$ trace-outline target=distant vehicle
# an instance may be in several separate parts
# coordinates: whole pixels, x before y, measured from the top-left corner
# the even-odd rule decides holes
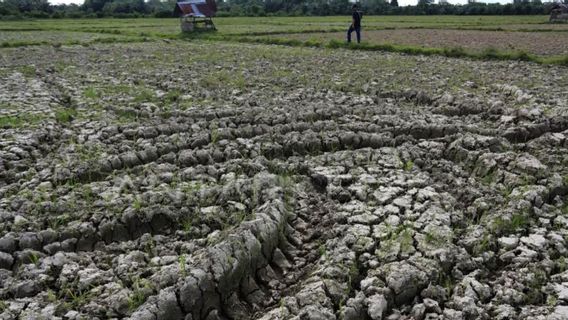
[[[568,4],[563,4],[555,3],[551,8],[551,12],[549,20],[549,22],[568,22]]]
[[[181,0],[178,1],[174,10],[174,15],[180,17],[180,24],[182,32],[190,32],[202,29],[205,30],[216,30],[215,26],[212,20],[216,13],[217,7],[215,0]]]

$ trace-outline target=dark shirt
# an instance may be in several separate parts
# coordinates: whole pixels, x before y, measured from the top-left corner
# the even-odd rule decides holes
[[[361,26],[361,16],[359,12],[355,11],[354,11],[352,16],[353,18],[354,25],[352,26],[355,28],[360,28]]]

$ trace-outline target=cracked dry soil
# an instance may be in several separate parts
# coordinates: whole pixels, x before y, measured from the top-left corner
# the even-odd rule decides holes
[[[2,49],[0,92],[0,319],[393,319],[568,319],[568,267],[566,241],[568,233],[568,112],[567,69],[520,62],[489,62],[380,53],[202,42],[176,42]]]

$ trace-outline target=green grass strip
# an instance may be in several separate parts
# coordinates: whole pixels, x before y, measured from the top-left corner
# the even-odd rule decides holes
[[[344,41],[332,40],[325,42],[314,40],[300,41],[302,40],[280,38],[258,37],[254,38],[248,37],[230,38],[232,37],[221,37],[225,40],[231,40],[246,43],[253,43],[273,45],[280,45],[300,47],[314,47],[334,49],[342,49],[372,51],[379,51],[401,53],[412,55],[436,55],[457,58],[469,58],[479,60],[506,60],[527,61],[542,64],[550,64],[568,66],[568,55],[549,57],[545,57],[539,56],[522,51],[501,51],[491,48],[486,49],[481,52],[471,52],[461,47],[443,48],[428,48],[413,46],[386,44],[380,44],[362,43],[360,44],[348,43]]]
[[[11,48],[33,46],[39,46],[50,45],[56,47],[64,46],[81,45],[87,46],[92,44],[101,43],[135,43],[152,41],[152,38],[123,38],[109,37],[107,38],[96,38],[88,41],[70,40],[61,42],[39,41],[10,41],[0,42],[0,48]]]

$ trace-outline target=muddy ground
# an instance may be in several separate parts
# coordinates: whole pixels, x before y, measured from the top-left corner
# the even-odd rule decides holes
[[[150,43],[1,49],[0,100],[0,319],[564,319],[568,319],[567,203],[568,183],[568,74],[565,68],[518,62],[489,62],[383,53],[202,42],[163,41]]]

